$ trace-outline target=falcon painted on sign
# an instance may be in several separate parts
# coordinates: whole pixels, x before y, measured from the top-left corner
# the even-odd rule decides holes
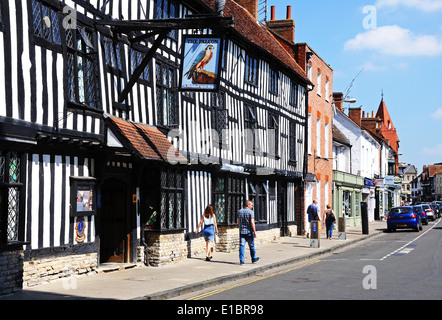
[[[213,45],[208,45],[205,49],[200,52],[190,68],[185,74],[186,77],[187,75],[187,79],[191,79],[193,76],[195,72],[197,73],[204,69],[206,65],[212,58],[213,54],[212,49],[213,51]]]

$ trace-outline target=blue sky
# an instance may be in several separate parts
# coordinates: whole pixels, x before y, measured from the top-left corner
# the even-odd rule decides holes
[[[345,93],[353,79],[363,70],[355,80],[349,95],[358,101],[352,106],[361,107],[366,112],[377,111],[383,90],[384,100],[400,138],[400,161],[416,165],[420,174],[423,165],[442,162],[442,0],[340,0],[336,1],[324,0],[268,0],[268,19],[270,19],[270,7],[275,5],[276,19],[286,19],[286,5],[292,5],[292,18],[295,22],[295,42],[306,42],[334,69],[334,91]]]

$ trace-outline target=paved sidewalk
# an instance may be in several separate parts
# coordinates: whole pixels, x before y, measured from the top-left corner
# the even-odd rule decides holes
[[[381,233],[386,229],[386,222],[370,222],[368,235],[362,235],[362,227],[347,227],[346,240],[337,240],[337,232],[334,231],[333,240],[325,239],[325,231],[321,232],[320,248],[310,248],[310,239],[300,236],[284,237],[270,244],[256,245],[257,254],[260,258],[259,262],[252,264],[248,255],[246,255],[246,263],[240,267],[237,251],[229,253],[214,252],[213,261],[207,262],[204,257],[188,258],[183,262],[163,267],[140,267],[132,266],[120,271],[106,272],[100,268],[99,273],[91,276],[73,277],[51,283],[28,288],[24,288],[22,292],[12,295],[0,297],[0,300],[68,300],[113,299],[122,300],[145,299],[168,299],[202,289],[252,276],[261,272],[325,254]],[[248,248],[246,244],[246,254],[248,254]]]

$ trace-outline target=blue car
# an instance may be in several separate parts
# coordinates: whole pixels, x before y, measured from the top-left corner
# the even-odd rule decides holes
[[[421,217],[422,223],[426,225],[428,225],[428,217],[425,210],[422,206],[423,205],[415,205],[417,206],[413,206],[415,212],[417,212]]]
[[[397,229],[413,229],[416,231],[422,230],[422,219],[420,214],[415,210],[413,206],[405,206],[401,207],[395,207],[391,209],[387,221],[387,232],[395,231]]]

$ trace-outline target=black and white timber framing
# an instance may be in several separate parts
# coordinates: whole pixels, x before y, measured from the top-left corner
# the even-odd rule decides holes
[[[234,227],[236,221],[234,215],[246,198],[254,200],[258,230],[278,228],[285,234],[287,226],[296,224],[300,210],[296,203],[302,200],[305,165],[307,82],[274,57],[229,28],[225,33],[220,92],[183,92],[177,90],[181,58],[182,36],[188,34],[211,34],[211,28],[191,29],[174,29],[166,35],[124,101],[118,100],[134,71],[153,45],[158,32],[140,41],[133,40],[144,32],[117,31],[108,21],[151,20],[188,17],[193,14],[209,14],[208,7],[201,1],[140,0],[0,0],[0,153],[1,171],[0,245],[23,242],[26,260],[56,255],[97,253],[101,263],[111,257],[104,249],[124,250],[124,261],[134,261],[137,247],[142,242],[144,225],[161,232],[183,230],[187,240],[192,237],[206,204],[214,203],[219,223]],[[156,128],[189,160],[187,164],[173,165],[165,161],[142,159],[136,156],[115,128],[112,117]],[[82,213],[75,209],[78,190],[91,191],[93,207]],[[103,239],[110,231],[125,234],[124,248],[112,248],[112,239]],[[115,218],[125,226],[120,230],[107,218],[115,205],[124,210],[124,216]],[[78,240],[78,217],[84,220],[85,234]],[[122,203],[113,204],[112,196],[120,191]]]

